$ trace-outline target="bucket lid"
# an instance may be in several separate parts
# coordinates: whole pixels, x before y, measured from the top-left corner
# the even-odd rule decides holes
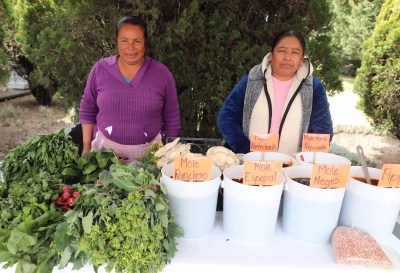
[[[172,179],[171,176],[173,176],[174,163],[171,163],[164,166],[161,170],[162,175],[161,182],[167,188],[167,193],[175,196],[187,198],[196,198],[207,196],[216,192],[221,184],[221,172],[219,168],[212,166],[212,180],[208,181],[200,182],[190,182]]]
[[[288,168],[284,169],[283,173],[285,177],[285,185],[284,189],[292,194],[304,199],[311,201],[325,203],[337,202],[343,199],[345,191],[345,188],[328,189],[314,188],[307,186],[292,180],[292,178],[311,178],[313,165],[307,166],[295,166]]]

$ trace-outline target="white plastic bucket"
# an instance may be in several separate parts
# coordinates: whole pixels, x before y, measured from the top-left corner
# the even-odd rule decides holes
[[[270,186],[255,186],[245,185],[231,180],[243,178],[244,165],[229,167],[223,171],[224,176],[223,215],[223,231],[232,238],[245,243],[263,243],[270,240],[274,236],[280,200],[284,183],[284,178],[282,174],[280,185]]]
[[[268,160],[281,161],[285,163],[291,162],[292,163],[291,167],[297,165],[297,160],[294,158],[288,155],[282,153],[274,152],[264,152],[264,156],[262,152],[251,152],[244,155],[244,160],[250,160],[255,161]],[[282,190],[282,194],[279,207],[278,216],[279,217],[281,217],[283,212],[283,205],[284,193]]]
[[[282,162],[287,163],[291,162],[292,166],[298,165],[297,164],[296,159],[288,155],[282,153],[272,152],[251,152],[244,155],[244,160],[259,161],[263,160],[280,161],[284,161]]]
[[[314,164],[340,164],[351,165],[351,161],[348,159],[344,157],[330,153],[318,152],[300,152],[295,155],[296,160],[298,166],[304,166],[313,165],[312,162],[314,162]]]
[[[310,178],[312,173],[312,166],[296,166],[284,169],[285,181],[283,210],[282,221],[282,228],[284,233],[293,238],[302,242],[313,244],[329,244],[332,233],[337,226],[339,216],[345,190],[345,188],[329,189],[312,188],[292,180],[292,178]]]
[[[346,189],[340,216],[339,221],[339,225],[351,227],[352,226],[359,228],[364,231],[369,233],[376,240],[380,243],[385,243],[390,239],[400,211],[400,188],[385,188],[367,184],[352,178],[353,176],[365,177],[362,167],[353,165],[350,169],[350,175]],[[381,170],[374,168],[367,168],[371,178],[375,179],[379,179],[381,174]]]
[[[172,179],[174,164],[172,163],[164,166],[161,170],[162,176],[161,183],[166,187],[167,191],[166,197],[169,201],[168,204],[175,216],[175,223],[184,229],[185,234],[183,238],[188,239],[194,239],[203,237],[209,235],[214,229],[218,192],[221,182],[221,172],[219,168],[212,166],[212,180],[203,182],[189,182]]]

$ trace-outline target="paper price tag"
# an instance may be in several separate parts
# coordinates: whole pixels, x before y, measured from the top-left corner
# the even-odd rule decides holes
[[[254,161],[244,160],[244,167],[243,184],[254,185],[276,185],[280,184],[282,172],[282,161]]]
[[[278,150],[279,134],[250,134],[250,151],[271,152],[277,152]]]
[[[174,169],[173,178],[174,180],[191,181],[210,181],[212,178],[212,157],[187,158],[181,157],[174,157]]]
[[[350,165],[336,165],[318,164],[313,165],[312,174],[310,182],[310,187],[317,188],[342,188],[346,187],[350,171]]]
[[[396,164],[385,164],[383,165],[378,185],[378,186],[383,187],[400,187],[400,165]]]
[[[302,147],[302,151],[305,152],[329,152],[330,139],[330,135],[328,134],[313,134],[305,133],[303,134]]]

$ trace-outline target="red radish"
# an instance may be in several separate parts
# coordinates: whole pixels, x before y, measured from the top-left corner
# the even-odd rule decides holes
[[[67,211],[71,209],[72,207],[66,204],[61,208],[65,211]]]
[[[151,187],[155,190],[157,191],[158,190],[158,186],[155,184],[151,184]]]
[[[68,193],[70,194],[71,192],[71,188],[67,186],[66,186],[64,187],[63,188],[61,192],[63,193],[61,194]]]
[[[63,205],[63,201],[61,197],[58,198],[54,201],[56,206],[58,207],[62,207]]]
[[[64,193],[62,193],[61,197],[63,201],[65,201],[71,197],[70,194],[71,193],[66,192]]]
[[[72,195],[73,198],[77,198],[80,194],[79,192],[74,192]]]
[[[75,199],[76,198],[69,198],[66,200],[66,204],[70,206],[72,206],[72,204]]]

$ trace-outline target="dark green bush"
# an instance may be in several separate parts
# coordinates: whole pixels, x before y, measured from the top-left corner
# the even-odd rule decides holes
[[[330,46],[330,38],[326,35],[332,15],[327,1],[315,0],[266,0],[231,0],[141,1],[77,0],[31,1],[23,10],[23,20],[21,38],[24,45],[24,51],[36,66],[32,77],[38,82],[47,87],[53,84],[56,88],[64,109],[78,108],[90,69],[99,58],[111,55],[116,53],[115,37],[115,24],[124,15],[131,14],[140,16],[148,23],[150,42],[149,55],[165,64],[173,73],[177,88],[181,108],[182,126],[181,135],[187,137],[220,137],[216,124],[216,116],[223,102],[238,80],[255,65],[259,63],[268,51],[275,35],[285,29],[296,29],[304,34],[308,45],[307,56],[312,56],[316,76],[320,78],[331,94],[343,89],[339,76],[340,66]]]
[[[400,40],[400,0],[391,0],[384,3],[377,18],[376,26],[373,34],[363,45],[362,51],[363,55],[362,64],[356,75],[355,90],[360,96],[360,100],[358,106],[372,121],[375,126],[385,129],[391,133],[400,140]]]

